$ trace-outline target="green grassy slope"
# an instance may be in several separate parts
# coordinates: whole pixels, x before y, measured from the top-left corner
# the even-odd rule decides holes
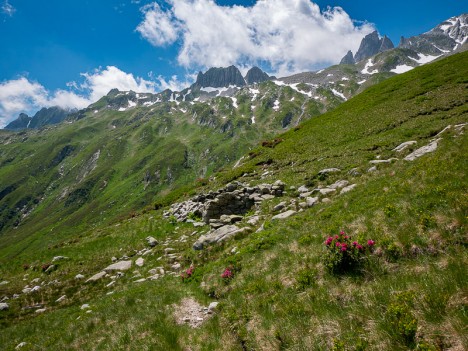
[[[11,235],[8,244],[0,248],[0,278],[11,282],[0,286],[0,295],[12,296],[37,277],[46,283],[39,292],[8,300],[11,309],[0,313],[0,345],[8,351],[24,340],[30,350],[135,350],[409,350],[462,350],[468,348],[466,329],[468,280],[466,276],[468,237],[467,165],[468,141],[466,129],[452,127],[468,122],[468,53],[462,53],[387,80],[367,90],[328,113],[312,119],[276,138],[282,141],[273,148],[258,146],[240,167],[223,170],[205,189],[215,189],[229,181],[238,180],[252,184],[282,180],[289,186],[323,187],[339,180],[346,180],[357,186],[347,194],[329,196],[330,200],[306,209],[283,221],[271,221],[274,205],[281,201],[301,201],[293,189],[282,198],[263,203],[258,213],[264,218],[253,230],[263,223],[265,229],[198,252],[191,250],[192,243],[208,228],[195,228],[189,223],[172,223],[163,217],[161,210],[139,215],[111,226],[102,225],[91,230],[76,229],[75,235],[62,238],[52,230],[50,237],[30,236],[31,243]],[[146,277],[150,268],[162,266],[169,271],[171,264],[164,254],[164,247],[175,248],[183,268],[196,267],[193,276],[187,281],[168,275],[158,280],[134,283],[132,270],[110,287],[107,280],[88,285],[73,278],[78,273],[90,276],[109,264],[112,256],[132,255],[143,248],[149,234],[168,245],[157,245],[153,255],[145,256],[145,266],[134,269]],[[327,268],[325,239],[342,230],[361,243],[371,239],[375,241],[374,249],[357,269],[332,274]],[[217,312],[198,329],[176,324],[172,315],[175,305],[187,297],[192,297],[204,305],[215,300],[220,302]],[[413,150],[427,144],[434,138],[441,138],[436,150],[411,162],[401,159]],[[40,266],[58,255],[68,256],[68,260],[60,261],[56,270],[48,275],[41,272]],[[370,172],[370,160],[399,158]],[[416,140],[416,145],[400,154],[392,150],[401,143]],[[342,170],[327,177],[318,175],[319,170],[335,166]],[[23,308],[38,303],[45,305],[48,309],[42,314]],[[220,277],[227,266],[234,272],[231,280]],[[91,305],[91,314],[79,308],[84,302]],[[63,294],[69,298],[62,304],[54,301]],[[121,164],[117,174],[128,171],[127,164]],[[449,125],[453,126],[439,135]]]

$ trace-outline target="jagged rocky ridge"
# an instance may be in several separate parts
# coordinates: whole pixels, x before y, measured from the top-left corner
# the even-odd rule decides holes
[[[32,117],[29,117],[27,114],[21,113],[17,119],[9,123],[4,129],[11,130],[18,130],[31,128],[39,128],[48,125],[56,124],[60,123],[66,119],[73,111],[66,110],[57,106],[53,106],[55,107],[43,108]]]

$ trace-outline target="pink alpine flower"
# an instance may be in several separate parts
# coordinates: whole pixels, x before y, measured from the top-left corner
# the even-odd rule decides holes
[[[375,242],[376,241],[370,240],[368,240],[367,245],[370,247],[374,246]]]

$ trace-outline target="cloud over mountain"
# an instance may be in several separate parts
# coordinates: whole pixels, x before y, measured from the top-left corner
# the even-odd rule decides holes
[[[63,108],[82,108],[86,107],[108,93],[111,89],[116,88],[123,91],[132,90],[138,92],[149,92],[154,93],[161,84],[132,75],[134,74],[127,73],[114,66],[109,66],[104,69],[100,68],[90,73],[82,73],[81,75],[84,79],[83,83],[71,82],[68,85],[72,90],[64,90],[60,89],[53,92],[49,91],[42,85],[38,82],[32,81],[25,77],[21,77],[17,79],[0,82],[0,129],[21,112],[31,113],[43,107],[55,106],[59,106]]]
[[[371,24],[365,23],[357,25],[341,7],[335,7],[321,11],[319,6],[309,0],[258,0],[252,7],[218,5],[212,0],[167,0],[161,5],[154,3],[142,7],[143,20],[136,29],[145,39],[155,46],[165,46],[177,43],[180,47],[177,59],[179,64],[185,67],[198,67],[202,68],[231,65],[246,66],[265,62],[272,70],[281,74],[311,69],[319,65],[335,63],[350,49],[357,49],[362,38],[374,29]]]

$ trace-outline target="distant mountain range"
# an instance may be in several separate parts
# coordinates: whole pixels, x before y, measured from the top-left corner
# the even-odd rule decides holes
[[[88,111],[115,110],[120,112],[139,107],[148,107],[165,102],[173,102],[177,105],[188,102],[192,104],[206,103],[215,97],[229,97],[232,101],[232,107],[236,109],[238,99],[247,94],[252,101],[257,99],[262,100],[263,96],[258,96],[258,85],[271,80],[277,87],[279,92],[286,87],[290,88],[303,95],[307,99],[315,99],[321,113],[363,91],[364,89],[393,75],[405,72],[426,63],[467,49],[468,27],[468,13],[448,19],[429,31],[420,35],[408,38],[402,37],[397,48],[387,36],[382,37],[375,31],[364,37],[355,55],[350,51],[341,59],[340,64],[314,72],[305,72],[278,79],[267,74],[257,67],[251,68],[244,77],[236,66],[221,68],[211,68],[204,73],[199,72],[195,84],[179,92],[168,90],[155,94],[148,93],[124,92],[113,89],[102,99],[85,109],[78,111],[68,111],[57,107],[43,108],[32,118],[23,113],[14,121],[7,125],[4,129],[15,130],[37,128],[59,123],[65,120],[77,120],[83,118]],[[275,108],[279,110],[281,105],[277,104]]]

